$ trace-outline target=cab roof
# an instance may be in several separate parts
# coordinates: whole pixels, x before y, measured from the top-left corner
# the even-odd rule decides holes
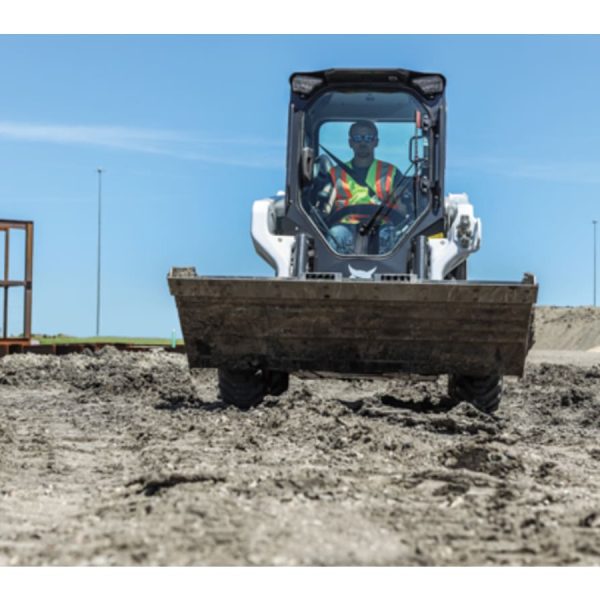
[[[339,85],[348,86],[354,84],[361,86],[368,85],[384,85],[388,86],[397,83],[401,85],[408,85],[426,97],[434,97],[445,93],[446,80],[444,76],[438,73],[421,72],[397,68],[392,69],[335,68],[325,70],[306,72],[295,72],[290,77],[292,92],[308,96],[313,92],[325,86],[334,86]]]

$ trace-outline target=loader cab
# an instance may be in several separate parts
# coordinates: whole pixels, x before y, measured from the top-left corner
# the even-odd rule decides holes
[[[349,276],[357,272],[410,273],[414,268],[415,238],[443,232],[443,209],[444,117],[445,109],[443,77],[400,70],[362,70],[346,69],[294,74],[291,78],[292,91],[289,122],[287,178],[287,218],[294,224],[298,239],[296,246],[297,262],[310,272],[331,272]]]

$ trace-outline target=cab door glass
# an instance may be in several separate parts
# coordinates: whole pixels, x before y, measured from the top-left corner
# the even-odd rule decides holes
[[[422,192],[419,182],[429,169],[429,153],[428,140],[419,126],[420,119],[417,110],[412,110],[414,118],[398,121],[361,118],[342,120],[323,120],[308,133],[305,143],[312,148],[315,156],[313,176],[303,192],[303,205],[316,227],[333,251],[339,254],[390,254],[427,206],[429,198]]]

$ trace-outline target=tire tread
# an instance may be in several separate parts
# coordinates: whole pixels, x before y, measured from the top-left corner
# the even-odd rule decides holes
[[[467,402],[483,412],[490,414],[496,411],[499,407],[503,391],[503,378],[499,375],[491,375],[484,377],[474,377],[462,375],[451,375],[449,379],[448,392],[451,398],[463,402]]]
[[[219,392],[221,398],[225,404],[234,406],[241,410],[245,411],[259,405],[263,400],[266,390],[264,379],[260,371],[242,370],[218,369],[218,376]]]

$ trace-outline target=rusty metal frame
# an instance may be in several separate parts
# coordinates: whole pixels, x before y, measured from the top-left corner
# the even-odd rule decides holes
[[[31,339],[32,291],[33,263],[33,221],[5,220],[0,219],[0,232],[4,232],[4,272],[3,277],[0,281],[0,290],[2,290],[4,302],[2,320],[2,335],[0,339],[0,345],[10,343],[29,343]],[[8,292],[11,287],[23,287],[24,293],[23,338],[8,338]],[[24,280],[10,279],[9,267],[10,263],[10,233],[11,229],[25,230],[25,259]]]

